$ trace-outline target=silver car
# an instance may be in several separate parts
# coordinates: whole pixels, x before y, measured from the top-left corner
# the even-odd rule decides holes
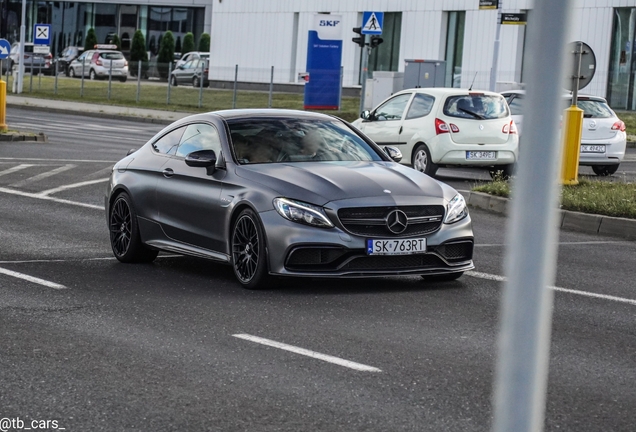
[[[80,56],[71,62],[68,69],[68,73],[70,77],[81,77],[82,75],[92,80],[103,79],[108,79],[112,74],[112,79],[117,79],[124,83],[127,79],[128,75],[128,63],[121,51],[115,51],[116,45],[96,45],[96,49],[83,52]]]
[[[579,165],[591,167],[595,174],[602,176],[614,174],[618,169],[625,155],[627,138],[625,125],[608,105],[606,100],[602,97],[586,95],[579,95],[577,105],[584,113],[580,152]],[[520,134],[524,127],[523,122],[523,105],[525,94],[524,90],[515,90],[502,93],[509,105],[515,122]],[[563,109],[571,105],[572,101],[571,95],[563,95]]]
[[[161,131],[140,149],[115,164],[105,195],[106,216],[113,253],[120,262],[152,262],[160,250],[206,258],[232,266],[237,279],[243,287],[253,289],[268,286],[275,277],[362,277],[396,275],[420,275],[433,280],[454,280],[473,267],[473,230],[464,198],[453,188],[422,173],[399,164],[400,152],[392,147],[380,148],[349,124],[335,117],[292,110],[229,110],[195,115],[179,120]]]

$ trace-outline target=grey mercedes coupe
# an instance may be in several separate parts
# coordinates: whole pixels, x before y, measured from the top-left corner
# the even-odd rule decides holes
[[[453,280],[474,268],[472,258],[474,238],[465,199],[453,188],[409,167],[399,164],[400,152],[395,146],[381,148],[350,124],[336,117],[303,111],[254,109],[221,111],[195,115],[179,120],[165,128],[139,149],[114,165],[105,198],[106,215],[113,253],[120,262],[151,262],[163,251],[202,257],[231,265],[242,287],[253,289],[269,286],[276,277],[363,277],[397,275],[420,275],[429,280]]]

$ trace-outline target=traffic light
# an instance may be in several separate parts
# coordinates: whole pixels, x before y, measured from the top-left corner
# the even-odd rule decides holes
[[[360,27],[355,27],[352,31],[360,36],[352,38],[352,41],[356,43],[361,47],[365,47],[365,35],[362,34],[362,28]]]
[[[370,39],[370,47],[373,48],[377,47],[378,46],[382,43],[383,43],[383,38],[382,38],[378,36],[372,36]]]

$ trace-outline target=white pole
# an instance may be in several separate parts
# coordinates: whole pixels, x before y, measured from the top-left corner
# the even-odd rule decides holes
[[[489,91],[496,91],[497,70],[498,66],[498,61],[500,46],[501,17],[501,13],[502,6],[503,0],[500,0],[500,7],[501,9],[497,9],[497,19],[496,34],[494,43],[493,54],[493,60],[490,77],[490,84]]]
[[[503,292],[494,398],[494,432],[539,432],[543,430],[545,409],[553,299],[553,292],[546,287],[554,284],[556,269],[558,233],[557,222],[559,196],[558,173],[561,166],[561,147],[559,137],[559,122],[561,114],[562,83],[567,59],[565,44],[571,18],[572,0],[553,1],[547,0],[535,0],[532,19],[529,23],[528,53],[524,53],[526,60],[528,82],[524,120],[524,133],[521,139],[518,175],[515,179],[511,216],[507,228],[507,246],[505,268],[508,279]]]
[[[25,32],[26,12],[26,0],[22,0],[21,20],[20,33],[19,59],[18,72],[18,83],[17,92],[18,94],[22,93],[23,89],[23,80],[25,69],[25,61],[24,59],[26,31]]]

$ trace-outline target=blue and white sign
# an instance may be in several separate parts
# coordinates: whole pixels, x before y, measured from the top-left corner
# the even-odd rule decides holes
[[[11,46],[7,39],[0,39],[0,60],[8,58],[10,53]]]
[[[340,78],[342,59],[342,23],[341,16],[337,15],[315,14],[312,24],[309,29],[307,60],[307,66],[306,71],[309,75],[309,81],[305,84],[304,103],[305,109],[337,110],[340,106],[341,86]]]
[[[34,26],[33,41],[34,45],[51,45],[51,24],[35,24]]]
[[[361,34],[376,35],[381,35],[382,33],[384,12],[365,11],[363,14],[362,27]]]

